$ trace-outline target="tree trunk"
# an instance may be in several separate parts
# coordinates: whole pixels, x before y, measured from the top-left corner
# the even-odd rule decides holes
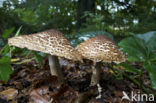
[[[86,18],[84,17],[83,16],[86,10],[87,11],[94,13],[95,11],[95,1],[97,0],[80,0],[78,1],[77,14],[77,32],[79,30],[82,25],[82,24],[86,22]]]

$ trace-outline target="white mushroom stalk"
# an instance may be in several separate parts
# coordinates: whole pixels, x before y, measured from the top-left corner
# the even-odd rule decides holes
[[[75,61],[82,61],[82,57],[79,53],[79,52],[74,49],[68,40],[64,37],[62,33],[56,30],[50,29],[52,30],[49,30],[33,34],[27,35],[18,36],[14,37],[8,39],[8,42],[9,46],[15,46],[21,48],[26,48],[30,50],[38,51],[49,54],[49,63],[50,67],[51,75],[55,75],[57,76],[59,81],[63,81],[63,74],[62,74],[58,60],[58,57],[63,57],[67,59],[69,59]]]
[[[49,63],[51,75],[53,76],[53,75],[58,77],[60,78],[58,78],[60,82],[63,82],[64,80],[62,71],[60,67],[58,57],[57,56],[53,56],[49,55],[48,60],[49,58]]]

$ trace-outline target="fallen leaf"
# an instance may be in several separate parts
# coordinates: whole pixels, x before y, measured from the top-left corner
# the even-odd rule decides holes
[[[114,91],[115,96],[118,97],[122,97],[123,95],[122,91]]]
[[[73,89],[66,85],[62,85],[62,86],[58,91],[57,93],[52,96],[53,98],[53,103],[75,103],[76,99],[77,101],[78,96],[78,92],[73,90]]]
[[[17,96],[18,92],[19,91],[13,88],[10,88],[1,92],[0,93],[0,98],[7,100],[11,100],[15,98]]]
[[[42,87],[37,89],[35,89],[30,92],[30,96],[29,103],[48,103],[50,100],[50,96],[47,94],[49,94],[49,90],[48,87],[44,87],[46,86]]]

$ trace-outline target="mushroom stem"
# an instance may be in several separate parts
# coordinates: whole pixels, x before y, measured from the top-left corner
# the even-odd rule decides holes
[[[92,70],[92,74],[93,73],[91,78],[91,82],[90,86],[95,86],[96,84],[98,88],[98,92],[99,94],[96,98],[96,99],[101,98],[102,94],[101,96],[102,88],[99,83],[100,79],[101,74],[100,76],[101,72],[101,63],[99,62],[100,63],[93,62]]]
[[[100,63],[93,62],[92,71],[91,84],[89,85],[93,86],[99,84],[100,77],[101,71],[101,70],[100,66],[101,68]]]
[[[64,80],[63,81],[63,76],[60,66],[59,61],[57,56],[55,56],[49,55],[49,63],[51,75],[54,76],[54,75],[57,76],[58,80],[58,81],[63,82]]]

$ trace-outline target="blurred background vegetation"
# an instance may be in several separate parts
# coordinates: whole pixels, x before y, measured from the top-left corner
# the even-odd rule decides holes
[[[64,33],[74,46],[83,41],[91,37],[96,35],[103,34],[107,35],[116,41],[119,45],[125,51],[128,56],[128,63],[120,64],[120,66],[124,67],[126,72],[136,72],[140,77],[145,69],[147,71],[152,81],[152,85],[153,89],[156,89],[156,42],[156,0],[0,0],[0,50],[0,64],[1,68],[0,77],[1,80],[6,80],[9,78],[9,74],[12,73],[11,69],[5,69],[11,66],[5,67],[5,62],[9,65],[12,63],[8,56],[9,50],[7,43],[7,38],[17,35],[21,34],[26,34],[33,33],[53,28],[59,30]],[[136,81],[134,77],[128,77],[137,84],[140,85],[140,82]],[[132,64],[133,63],[139,64],[139,69],[130,64]],[[7,75],[3,74],[7,71]],[[39,58],[39,56],[36,57]],[[120,70],[117,71],[120,72]]]
[[[106,31],[115,35],[122,36],[126,36],[130,35],[134,33],[144,33],[150,31],[154,31],[156,28],[156,0],[140,0],[142,1],[134,0],[0,0],[0,34],[4,33],[6,29],[11,29],[11,28],[15,31],[22,25],[23,28],[21,32],[25,34],[29,33],[38,32],[46,29],[55,28],[69,35],[70,33],[83,31],[92,31],[101,30]]]

